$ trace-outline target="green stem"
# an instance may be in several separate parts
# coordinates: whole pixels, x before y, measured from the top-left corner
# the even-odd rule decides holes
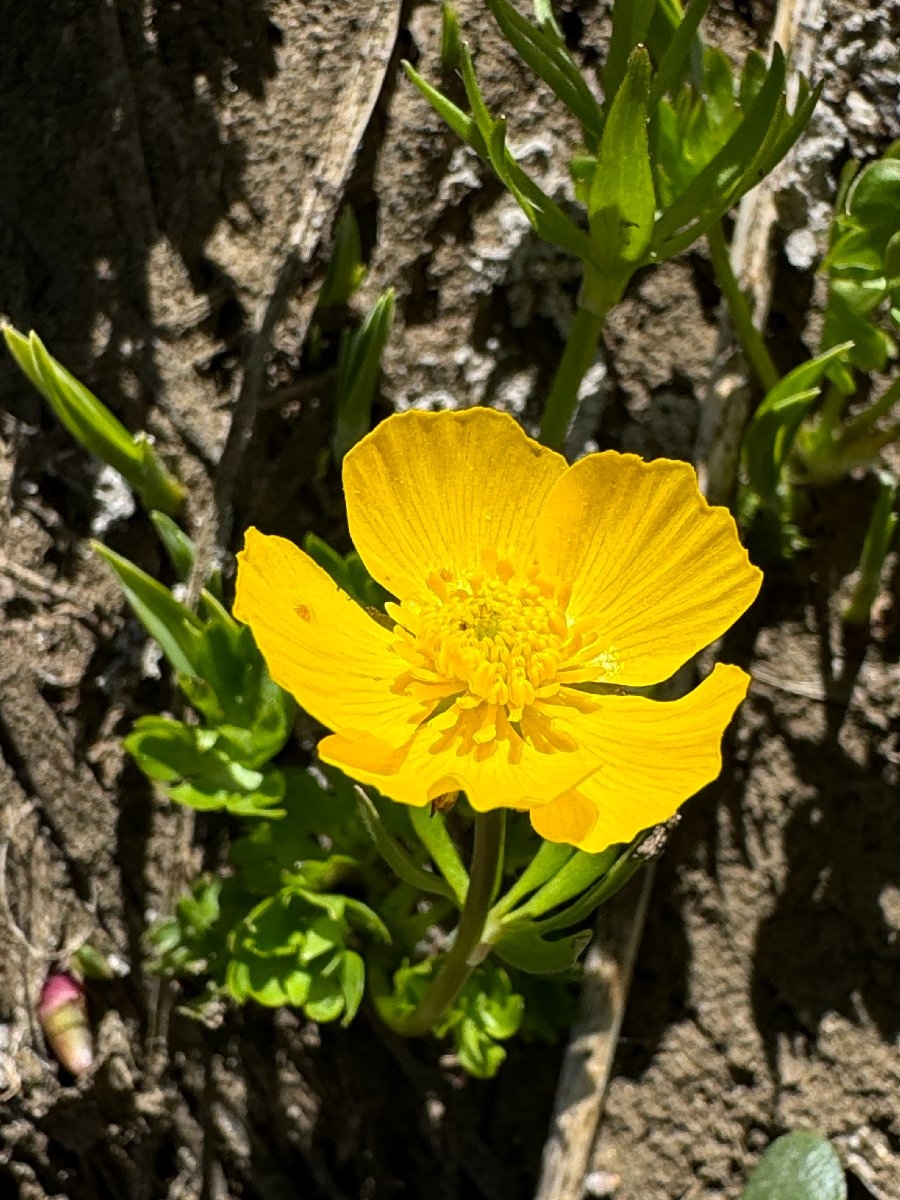
[[[503,809],[476,815],[473,853],[470,868],[468,890],[453,943],[445,958],[439,973],[418,1005],[397,1029],[407,1036],[422,1036],[432,1029],[459,993],[479,960],[476,953],[480,944],[489,909],[493,898],[504,839],[505,817]]]
[[[766,392],[775,387],[780,377],[761,335],[754,324],[750,305],[735,275],[722,230],[721,222],[717,222],[709,230],[707,234],[709,248],[715,274],[728,308],[733,327],[747,360]]]
[[[594,359],[606,319],[606,311],[598,313],[580,306],[576,312],[562,358],[556,371],[544,411],[540,435],[541,442],[550,448],[561,451],[564,445],[566,433],[577,403],[579,387]]]

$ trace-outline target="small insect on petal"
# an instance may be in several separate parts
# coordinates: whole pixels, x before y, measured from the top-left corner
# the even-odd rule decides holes
[[[87,1014],[87,1005],[83,988],[70,974],[63,972],[53,972],[47,979],[42,989],[37,1009],[37,1016],[49,1046],[61,1064],[73,1075],[80,1075],[87,1071],[93,1063],[93,1042]]]

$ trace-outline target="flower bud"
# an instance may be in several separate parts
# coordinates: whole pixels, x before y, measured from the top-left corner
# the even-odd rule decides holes
[[[64,972],[53,972],[47,979],[42,989],[37,1009],[37,1015],[48,1044],[54,1054],[66,1070],[77,1076],[87,1071],[93,1063],[93,1042],[87,1014],[87,1006],[84,990],[71,974]]]

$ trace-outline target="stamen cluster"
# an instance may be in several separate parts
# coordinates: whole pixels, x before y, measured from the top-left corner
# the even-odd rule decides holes
[[[420,698],[431,707],[426,716],[444,736],[441,743],[458,736],[466,744],[488,749],[496,740],[515,742],[523,738],[546,749],[571,749],[568,740],[553,732],[550,715],[540,711],[542,701],[558,700],[566,668],[584,647],[585,635],[571,624],[565,611],[571,589],[542,576],[535,565],[522,578],[508,561],[488,558],[483,569],[466,576],[443,570],[428,576],[429,599],[389,606],[389,613],[396,622],[394,649],[411,667],[396,680],[396,691]]]

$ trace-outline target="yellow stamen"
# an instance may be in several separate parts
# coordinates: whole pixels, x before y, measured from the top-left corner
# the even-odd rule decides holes
[[[459,754],[474,753],[482,760],[503,744],[511,758],[519,757],[525,742],[546,753],[575,750],[573,740],[556,729],[555,715],[568,706],[581,709],[586,701],[567,686],[584,678],[601,679],[617,667],[613,651],[598,649],[596,631],[572,622],[565,611],[572,587],[541,576],[535,566],[522,577],[511,563],[486,552],[480,570],[459,576],[445,570],[431,572],[427,579],[429,598],[389,605],[390,616],[396,621],[394,647],[410,668],[396,679],[393,690],[434,704],[427,715],[435,736],[434,753],[453,747]]]

